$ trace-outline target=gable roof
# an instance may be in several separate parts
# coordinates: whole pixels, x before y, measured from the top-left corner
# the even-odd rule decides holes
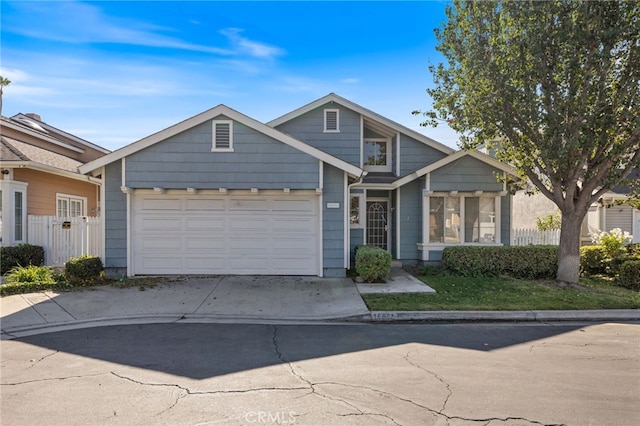
[[[240,123],[281,142],[357,177],[361,176],[365,172],[360,168],[355,166],[283,133],[256,120],[232,109],[222,104],[217,106],[146,137],[86,164],[80,167],[80,173],[87,174],[106,165],[135,153],[198,125],[222,115]]]
[[[336,103],[352,110],[360,114],[369,120],[374,123],[380,123],[394,130],[405,134],[443,153],[448,154],[455,152],[455,150],[422,134],[411,129],[350,101],[333,93],[329,94],[306,105],[268,122],[267,125],[275,127],[331,102]]]
[[[394,187],[399,187],[440,168],[455,161],[467,156],[474,158],[504,172],[513,176],[518,176],[516,170],[512,167],[504,163],[503,163],[488,155],[477,151],[469,151],[461,150],[432,163],[405,176],[399,179],[393,183]]]

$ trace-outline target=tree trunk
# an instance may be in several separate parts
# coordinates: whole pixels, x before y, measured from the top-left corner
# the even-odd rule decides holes
[[[557,280],[561,282],[576,284],[578,283],[580,268],[580,243],[582,222],[586,213],[582,215],[570,214],[562,215],[561,231],[559,244],[558,259],[558,265]]]

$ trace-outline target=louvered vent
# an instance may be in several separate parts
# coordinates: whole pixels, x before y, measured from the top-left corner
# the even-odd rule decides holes
[[[338,111],[336,110],[325,110],[325,131],[338,131]]]

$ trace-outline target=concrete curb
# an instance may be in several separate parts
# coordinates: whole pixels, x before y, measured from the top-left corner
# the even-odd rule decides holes
[[[542,310],[528,311],[372,311],[368,316],[369,321],[378,322],[423,321],[445,322],[450,321],[484,321],[527,322],[568,321],[640,321],[640,310],[634,309],[623,309],[619,310],[587,310],[565,311]],[[364,318],[360,320],[368,320]]]
[[[76,329],[120,325],[176,323],[239,323],[262,324],[336,324],[345,323],[354,324],[408,322],[568,322],[595,322],[612,321],[631,322],[640,321],[640,310],[630,309],[616,310],[552,311],[373,311],[367,314],[346,317],[332,318],[266,318],[255,316],[242,316],[187,314],[143,314],[119,317],[108,317],[24,326],[2,329],[0,333],[0,340],[7,340],[34,335]]]

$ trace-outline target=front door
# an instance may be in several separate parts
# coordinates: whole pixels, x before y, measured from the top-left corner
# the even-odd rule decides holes
[[[388,206],[388,201],[367,201],[367,206],[366,229],[367,233],[366,240],[366,245],[376,246],[388,251],[388,233],[389,229]]]

